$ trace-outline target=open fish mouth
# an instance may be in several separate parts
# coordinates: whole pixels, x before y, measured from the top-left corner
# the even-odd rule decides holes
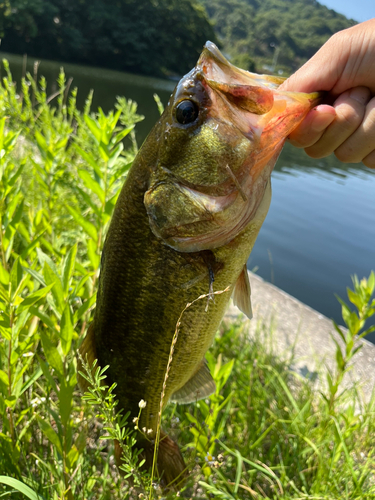
[[[207,42],[195,68],[178,85],[169,104],[169,109],[176,109],[181,102],[190,101],[192,108],[200,106],[200,118],[187,124],[177,123],[175,118],[167,122],[168,134],[175,126],[180,136],[184,134],[192,143],[201,139],[201,146],[209,144],[209,154],[202,154],[202,165],[186,156],[183,162],[174,164],[169,173],[162,163],[151,180],[144,201],[153,233],[165,243],[178,251],[192,252],[216,248],[227,244],[250,223],[262,201],[272,170],[287,137],[293,129],[297,127],[309,110],[318,102],[319,94],[307,94],[278,91],[278,87],[286,79],[268,75],[257,75],[233,66],[212,42]],[[192,149],[192,153],[199,157],[200,149]],[[218,151],[223,151],[222,158],[218,158]],[[216,177],[210,174],[216,169]]]

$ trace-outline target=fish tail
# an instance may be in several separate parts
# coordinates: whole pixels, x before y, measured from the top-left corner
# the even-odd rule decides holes
[[[176,490],[180,489],[186,479],[188,471],[178,445],[165,433],[161,429],[157,460],[158,472],[162,485],[167,488],[172,488]]]
[[[81,345],[78,351],[82,359],[91,367],[97,358],[95,341],[94,328],[94,323],[92,322],[89,327],[86,336]],[[77,376],[78,384],[82,392],[88,391],[89,382],[79,373],[81,372],[85,373],[85,369],[82,365],[82,362],[80,358],[78,358],[77,369]]]
[[[157,457],[157,474],[161,485],[165,491],[172,489],[178,491],[183,485],[188,474],[187,468],[179,448],[177,444],[165,433],[161,430],[159,446]],[[142,441],[136,445],[143,450],[140,455],[140,459],[145,459],[145,463],[143,467],[151,470],[154,457],[154,444],[150,441]],[[121,466],[121,461],[122,451],[119,442],[115,439],[115,457],[117,466]]]

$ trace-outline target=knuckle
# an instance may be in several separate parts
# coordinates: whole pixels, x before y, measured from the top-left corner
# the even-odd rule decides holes
[[[312,137],[311,135],[307,135],[303,136],[301,135],[297,137],[290,137],[289,141],[294,147],[299,148],[306,148],[312,146],[319,140],[320,136],[316,136]]]
[[[361,159],[356,157],[354,152],[346,147],[338,147],[334,152],[335,155],[338,160],[343,163],[358,163],[362,160]]]
[[[370,155],[366,156],[362,161],[363,164],[367,167],[373,169],[375,169],[375,151],[373,151]]]
[[[327,152],[313,146],[311,147],[305,148],[305,151],[308,156],[314,159],[320,159],[330,155],[328,154],[331,154],[331,151]]]
[[[342,105],[336,108],[337,116],[337,120],[342,128],[352,130],[358,127],[362,120],[365,110],[365,106],[358,103],[355,107],[348,104]],[[361,111],[357,108],[362,108]]]

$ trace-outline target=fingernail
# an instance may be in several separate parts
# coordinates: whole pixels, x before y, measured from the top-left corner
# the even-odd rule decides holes
[[[351,90],[349,94],[349,97],[355,100],[361,104],[367,104],[371,97],[371,93],[369,89],[366,87],[356,87]]]

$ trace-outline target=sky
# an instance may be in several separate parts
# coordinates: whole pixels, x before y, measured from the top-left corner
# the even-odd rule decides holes
[[[362,22],[375,17],[375,0],[317,0],[322,4],[333,10],[357,21]]]

